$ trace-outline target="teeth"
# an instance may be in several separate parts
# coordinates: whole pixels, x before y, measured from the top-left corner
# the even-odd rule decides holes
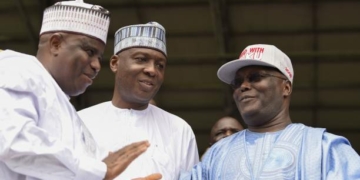
[[[144,82],[144,81],[142,82],[148,85],[150,85],[152,84],[148,82]]]

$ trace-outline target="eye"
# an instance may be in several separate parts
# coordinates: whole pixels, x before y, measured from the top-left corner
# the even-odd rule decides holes
[[[215,136],[219,136],[223,134],[225,132],[222,131],[220,131],[216,133]]]
[[[235,129],[231,129],[232,134],[239,132],[240,130]]]
[[[262,77],[263,77],[260,73],[256,72],[257,73],[253,73],[248,76],[248,81],[251,82],[257,82],[261,81]]]
[[[240,87],[241,83],[242,84],[244,80],[244,78],[240,77],[235,78],[231,83],[231,86],[234,90]]]
[[[163,64],[159,63],[155,66],[159,67],[157,68],[161,70],[164,69],[165,66]]]
[[[146,62],[148,60],[144,57],[136,57],[135,60],[137,60],[139,62]]]
[[[87,52],[88,56],[92,57],[95,53],[95,51],[90,49],[88,49],[87,51],[86,49],[86,54]]]

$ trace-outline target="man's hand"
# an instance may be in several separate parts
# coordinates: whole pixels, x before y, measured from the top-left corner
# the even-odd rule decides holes
[[[129,164],[141,154],[147,150],[147,149],[150,145],[148,141],[142,141],[140,142],[133,143],[129,145],[128,145],[117,151],[113,153],[110,153],[103,161],[107,166],[107,171],[104,180],[111,180],[118,176],[120,174],[127,168]],[[146,180],[157,180],[155,179],[143,179]],[[151,175],[147,177],[151,177],[153,175]]]
[[[160,180],[162,177],[162,175],[158,173],[154,173],[156,174],[152,174],[148,176],[143,178],[138,178],[132,180]]]

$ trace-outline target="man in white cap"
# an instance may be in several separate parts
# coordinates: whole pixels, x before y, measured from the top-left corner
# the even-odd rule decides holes
[[[165,35],[165,29],[159,23],[153,22],[145,24],[131,25],[119,29],[115,34],[115,47],[114,54],[110,60],[110,67],[115,75],[115,86],[112,100],[90,107],[79,112],[79,114],[94,137],[96,142],[102,147],[112,151],[134,142],[142,140],[148,140],[151,144],[148,150],[133,162],[117,179],[128,179],[153,173],[161,173],[164,180],[173,180],[178,179],[180,171],[190,170],[199,160],[195,136],[190,126],[182,119],[159,108],[149,103],[158,91],[163,82],[167,59]]]
[[[59,2],[45,10],[42,25],[38,50],[36,57],[9,50],[5,50],[0,53],[0,180],[68,180],[72,179],[83,180],[89,180],[112,179],[122,172],[133,160],[148,148],[149,143],[145,141],[132,144],[121,150],[110,153],[100,151],[91,135],[78,116],[76,111],[69,101],[70,96],[75,96],[83,93],[92,82],[100,69],[100,61],[105,46],[110,19],[108,11],[99,6],[84,3],[80,0],[74,1]]]
[[[227,179],[300,179],[304,180],[317,179],[360,179],[360,158],[344,137],[325,132],[324,128],[314,128],[292,122],[289,113],[290,98],[292,91],[294,73],[291,61],[287,55],[273,45],[256,44],[246,47],[238,59],[227,63],[220,67],[217,74],[220,80],[232,86],[234,90],[233,97],[240,113],[248,128],[218,142],[211,147],[200,164],[194,167],[191,172],[182,174],[182,179],[202,180]]]

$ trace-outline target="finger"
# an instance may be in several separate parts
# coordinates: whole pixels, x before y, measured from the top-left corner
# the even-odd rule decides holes
[[[148,141],[143,141],[134,143],[128,145],[117,151],[111,154],[103,160],[106,164],[108,168],[108,169],[107,176],[106,174],[107,179],[111,179],[117,176],[125,170],[131,162],[141,154],[146,151],[146,150],[150,145]]]
[[[148,141],[139,141],[141,142],[136,142],[128,145],[122,148],[115,152],[114,152],[118,157],[121,156],[130,151],[130,152],[138,149],[143,147],[144,146],[149,147],[147,146],[151,146],[150,145]]]
[[[146,151],[149,146],[145,145],[143,145],[136,148],[137,149],[132,149],[123,153],[120,157],[119,155],[119,159],[123,159],[122,160],[131,162],[139,156]]]
[[[143,178],[137,178],[131,180],[160,180],[162,177],[162,175],[158,173],[153,173],[155,174],[152,174]]]
[[[160,180],[162,177],[163,176],[159,173],[155,173],[150,175],[146,177],[145,176],[145,180]]]
[[[114,170],[116,171],[114,172],[120,173],[124,171],[132,161],[133,161],[140,155],[146,151],[149,146],[146,143],[139,146],[135,149],[131,149],[130,151],[125,151],[122,155],[117,157],[114,164],[118,164],[117,165]]]

